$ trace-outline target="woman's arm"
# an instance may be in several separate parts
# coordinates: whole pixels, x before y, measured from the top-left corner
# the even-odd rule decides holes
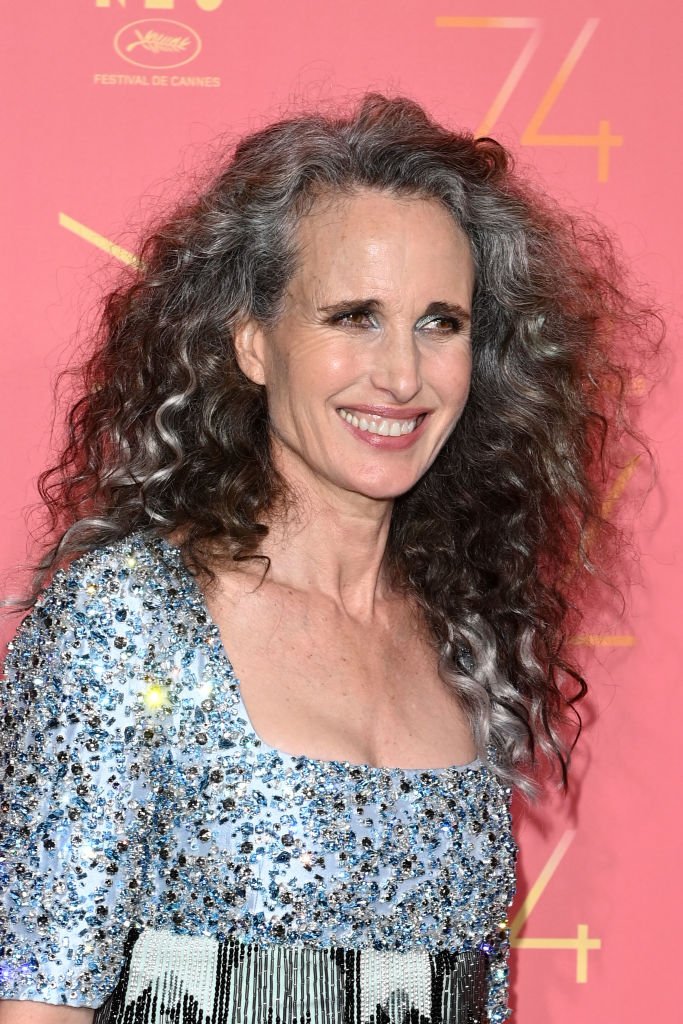
[[[145,771],[135,780],[129,766],[138,751],[134,698],[127,691],[128,679],[116,658],[120,607],[130,616],[137,614],[123,559],[105,551],[74,562],[68,571],[57,574],[41,602],[35,606],[10,643],[0,695],[3,714],[0,736],[0,802],[5,810],[0,817],[0,995],[9,1002],[2,1010],[2,1022],[77,1021],[68,1007],[101,1006],[115,986],[124,962],[126,934],[134,915],[134,888],[141,874],[135,811],[151,804]]]
[[[53,1005],[27,1000],[0,1000],[0,1024],[91,1024],[94,1014],[94,1009],[87,1007],[75,1007],[59,1005]]]

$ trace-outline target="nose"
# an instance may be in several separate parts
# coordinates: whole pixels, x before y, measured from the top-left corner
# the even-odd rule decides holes
[[[376,349],[371,378],[373,385],[380,390],[387,392],[398,402],[408,402],[418,393],[422,385],[420,366],[420,351],[412,330],[402,330],[396,329],[386,331],[381,343]]]

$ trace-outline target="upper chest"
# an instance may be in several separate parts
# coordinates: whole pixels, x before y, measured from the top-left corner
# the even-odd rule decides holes
[[[369,763],[435,767],[470,761],[475,755],[468,724],[453,692],[439,676],[438,657],[415,610],[398,600],[385,604],[372,623],[356,623],[328,602],[267,585],[254,589],[244,587],[243,581],[231,580],[206,599],[239,682],[242,696],[256,732],[273,746],[297,753]]]
[[[423,942],[436,948],[489,935],[511,895],[515,849],[511,836],[507,793],[485,764],[441,771],[376,768],[363,756],[327,760],[304,748],[298,757],[263,741],[247,714],[240,685],[197,590],[184,575],[151,587],[135,584],[143,598],[117,626],[126,656],[112,663],[112,690],[122,698],[106,734],[116,756],[127,761],[132,827],[126,829],[133,857],[140,857],[139,877],[146,880],[139,907],[152,908],[160,926],[178,925],[217,934],[235,929],[258,941],[278,939],[283,928],[292,940],[333,941],[389,948]],[[164,701],[146,703],[147,688],[163,689]],[[251,632],[264,636],[256,617]]]

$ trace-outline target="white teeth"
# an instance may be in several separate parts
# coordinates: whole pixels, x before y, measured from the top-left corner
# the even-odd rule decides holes
[[[384,436],[400,436],[414,432],[417,425],[417,419],[405,420],[394,420],[376,416],[369,419],[363,416],[357,417],[347,409],[338,409],[339,413],[348,423],[361,430]]]

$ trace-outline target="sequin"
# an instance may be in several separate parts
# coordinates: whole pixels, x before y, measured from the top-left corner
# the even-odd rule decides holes
[[[510,827],[509,794],[486,761],[443,769],[390,769],[283,754],[256,737],[240,696],[239,685],[197,587],[175,547],[142,533],[83,557],[59,574],[9,646],[3,697],[0,868],[0,997],[99,1007],[112,994],[123,968],[130,934],[160,932],[270,948],[339,949],[382,953],[483,954],[488,962],[486,1008],[490,1024],[507,1020],[508,950],[507,911],[513,897],[516,848]]]

